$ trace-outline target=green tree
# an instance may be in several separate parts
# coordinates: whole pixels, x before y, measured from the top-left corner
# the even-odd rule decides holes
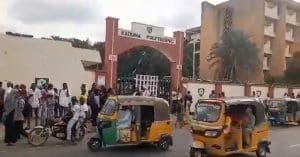
[[[296,52],[295,52],[293,56],[289,62],[288,63],[287,68],[285,72],[285,80],[290,83],[300,84],[300,51]]]
[[[193,74],[193,55],[194,47],[193,43],[190,43],[186,42],[185,45],[184,49],[183,62],[183,70],[182,68],[183,76],[185,77],[192,78]],[[198,53],[196,54],[195,55],[195,73],[197,79],[199,75],[199,53]],[[198,42],[195,47],[195,50],[199,50],[200,48],[200,42]]]
[[[160,52],[152,48],[146,47],[139,47],[126,52],[118,58],[118,74],[121,76],[125,76],[139,74],[152,75],[165,76],[169,76],[170,74],[170,63],[167,57],[165,56]]]
[[[234,82],[238,82],[243,80],[239,80],[239,76],[243,76],[247,75],[247,79],[249,79],[251,75],[248,74],[255,73],[258,67],[259,61],[258,55],[258,50],[254,43],[252,43],[249,39],[243,32],[235,30],[231,30],[233,31],[225,32],[222,36],[220,42],[214,44],[209,55],[208,55],[207,59],[210,63],[210,67],[214,67],[217,66],[216,75],[217,80],[230,80]]]
[[[94,43],[92,47],[94,48],[92,49],[94,49],[100,52],[100,54],[103,62],[105,58],[105,42],[100,42],[98,41]]]

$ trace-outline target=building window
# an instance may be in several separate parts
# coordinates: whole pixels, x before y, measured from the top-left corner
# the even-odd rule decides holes
[[[233,19],[232,20],[233,13],[233,9],[229,7],[225,9],[224,22],[224,28],[223,32],[226,33],[224,32],[228,32],[232,29]]]

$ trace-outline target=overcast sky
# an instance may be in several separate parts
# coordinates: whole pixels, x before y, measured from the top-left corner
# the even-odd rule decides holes
[[[0,32],[10,31],[31,34],[37,37],[48,37],[52,35],[58,35],[64,37],[74,37],[82,39],[88,38],[93,41],[103,41],[105,34],[105,17],[110,16],[116,17],[120,19],[119,22],[120,27],[130,29],[130,25],[133,21],[156,25],[166,27],[166,31],[167,35],[172,35],[172,31],[177,30],[184,30],[187,28],[200,25],[201,11],[201,2],[204,0],[0,0]],[[214,4],[224,1],[225,0],[207,0]]]

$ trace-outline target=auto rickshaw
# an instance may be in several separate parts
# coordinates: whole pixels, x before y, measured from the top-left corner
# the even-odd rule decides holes
[[[172,123],[170,119],[169,106],[168,102],[161,98],[138,96],[117,96],[115,97],[109,97],[101,111],[98,115],[97,126],[97,134],[88,141],[88,148],[92,151],[98,151],[102,148],[108,145],[120,145],[124,144],[137,145],[147,143],[156,144],[160,150],[166,151],[173,145],[173,141],[172,137],[173,127]]]
[[[276,125],[281,124],[281,125],[285,124],[294,123],[299,123],[300,121],[300,100],[296,99],[288,98],[279,98],[275,99],[271,99],[268,104],[269,120],[271,124],[272,125]]]
[[[269,140],[269,126],[266,119],[265,109],[262,103],[253,98],[246,98],[241,98],[208,99],[198,101],[195,105],[195,110],[191,125],[191,131],[193,139],[193,142],[190,149],[190,157],[217,156],[228,156],[241,153],[256,152],[257,157],[266,157],[270,151],[269,146],[271,143]],[[247,125],[250,121],[252,126]]]

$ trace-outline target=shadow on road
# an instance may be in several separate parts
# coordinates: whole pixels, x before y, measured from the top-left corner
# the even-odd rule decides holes
[[[159,150],[155,145],[145,144],[146,145],[142,145],[134,146],[136,145],[120,146],[112,146],[105,148],[103,148],[102,152],[117,153],[117,154],[124,153],[132,153],[134,151],[135,155],[137,153],[145,153],[149,152],[150,154],[150,151],[153,155],[153,153],[160,154],[165,152]]]

